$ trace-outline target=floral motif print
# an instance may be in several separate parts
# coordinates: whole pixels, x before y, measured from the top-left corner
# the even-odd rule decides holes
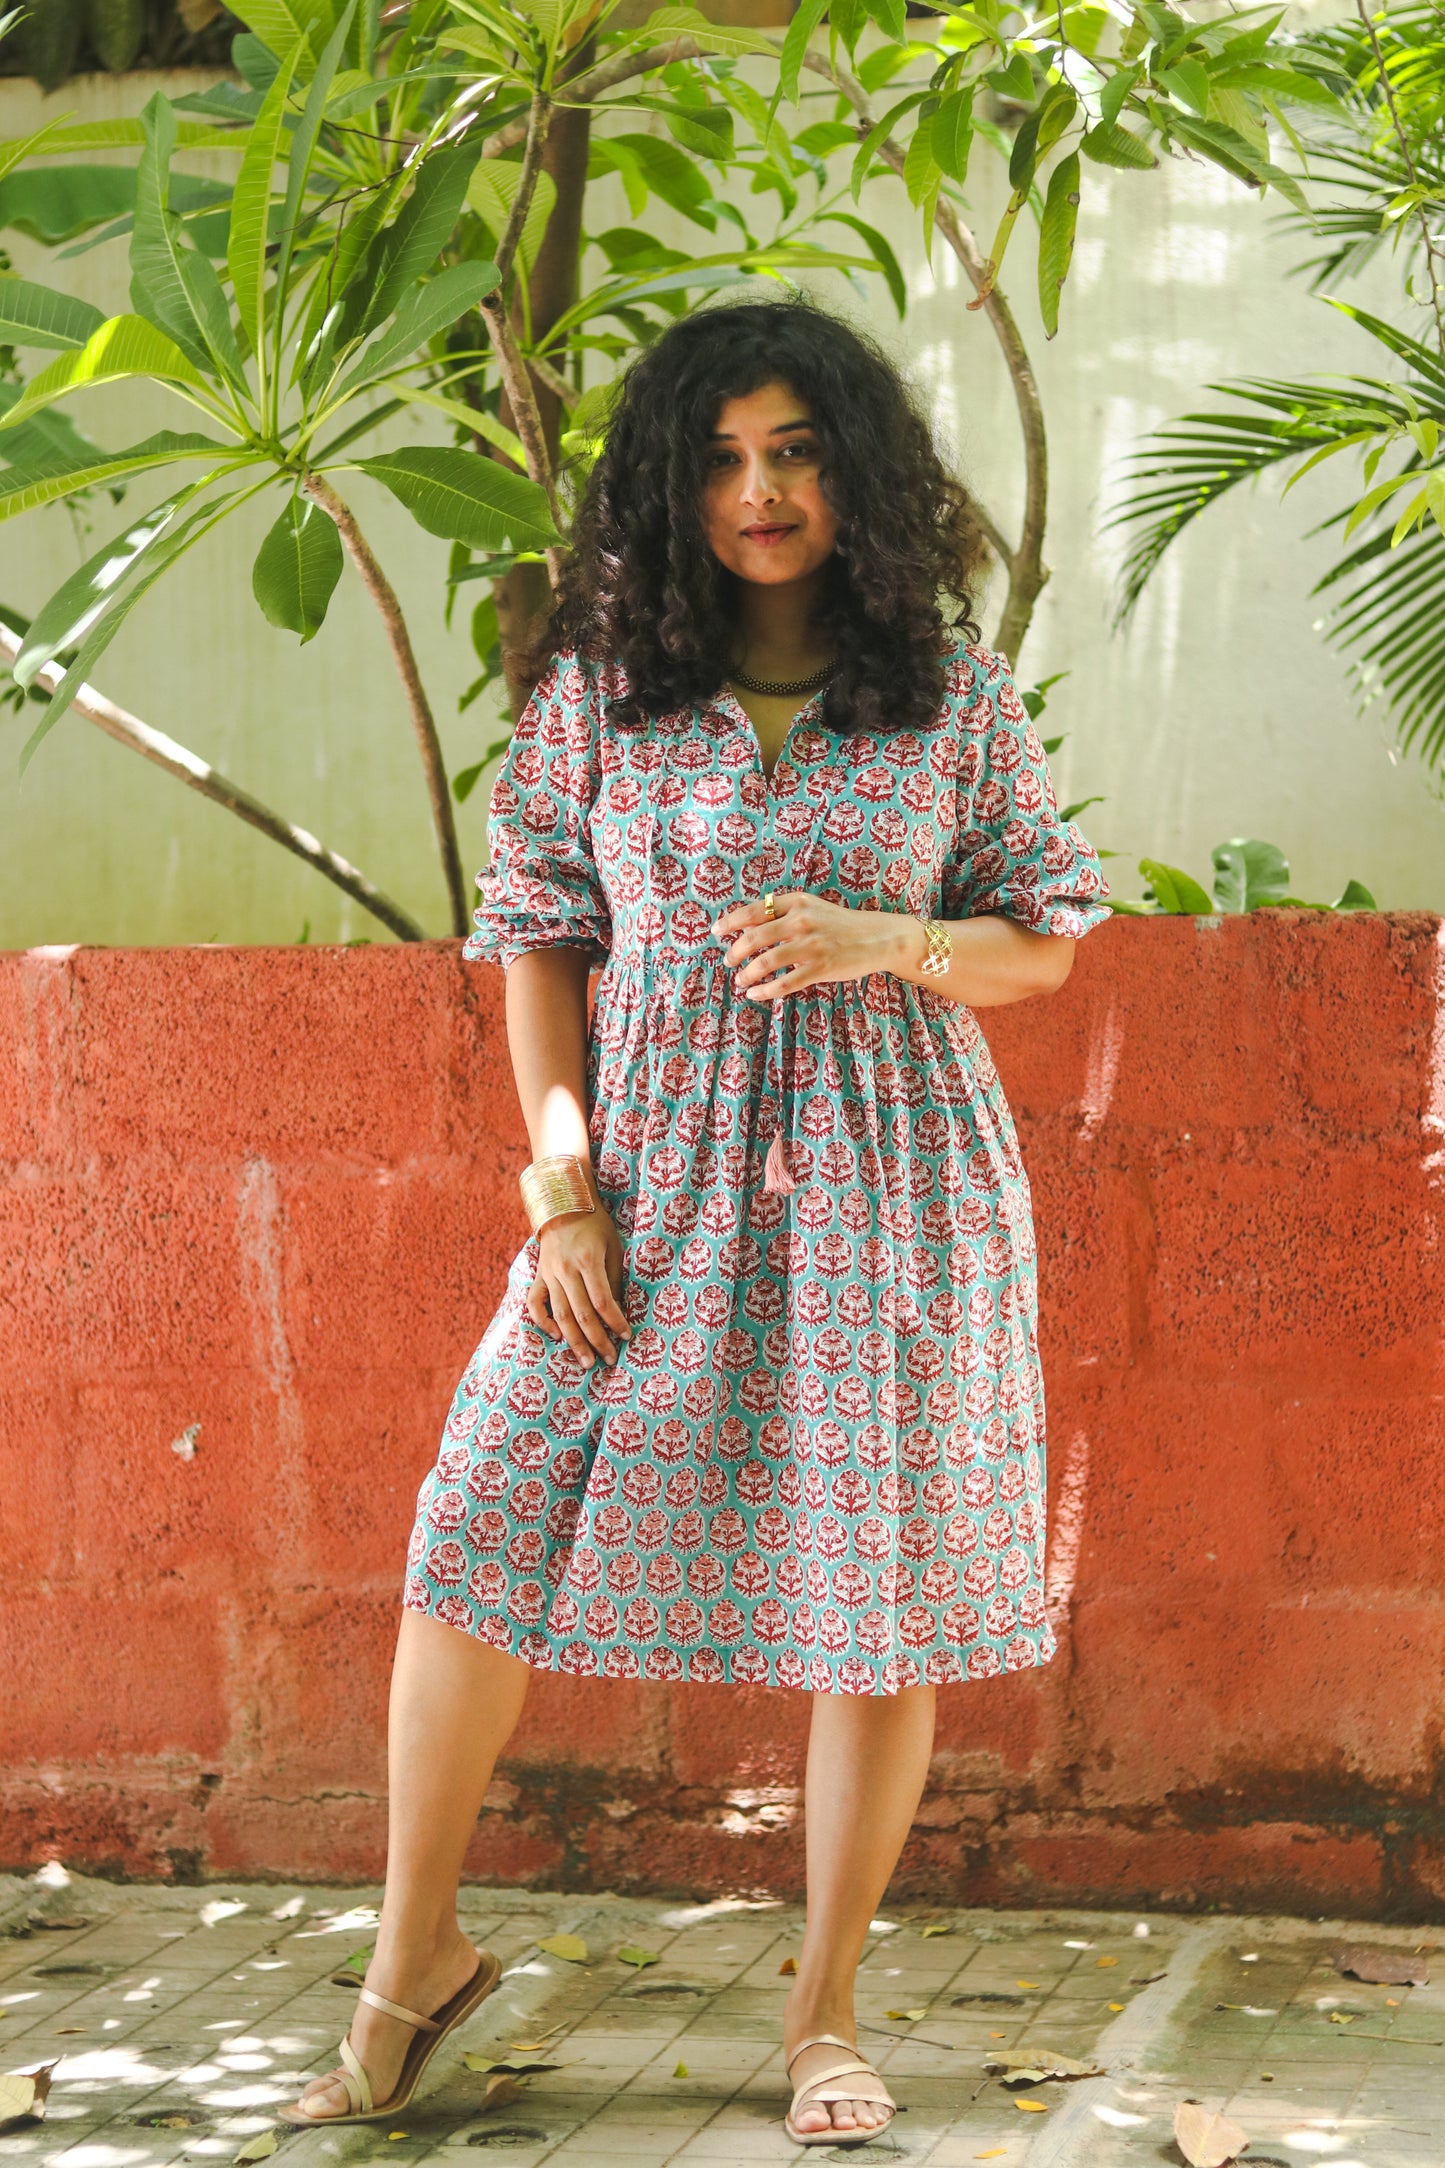
[[[404,1602],[541,1668],[608,1677],[738,1681],[866,1696],[1031,1667],[1053,1654],[1043,1595],[1045,1455],[1029,1188],[998,1076],[971,1010],[884,972],[759,1004],[737,994],[712,923],[725,908],[771,889],[805,888],[850,905],[953,919],[995,911],[1048,933],[1077,938],[1106,915],[1097,854],[1058,814],[1044,753],[1002,659],[961,645],[947,663],[947,697],[931,729],[841,739],[820,728],[818,700],[799,712],[769,780],[749,720],[729,695],[633,735],[608,725],[618,673],[562,656],[525,710],[492,795],[489,866],[466,955],[501,961],[561,943],[602,961],[587,1066],[597,1182],[625,1242],[624,1304],[634,1332],[614,1365],[584,1370],[566,1346],[540,1335],[522,1307],[538,1263],[534,1240],[515,1259],[501,1305],[458,1387],[436,1466],[421,1486]],[[768,1187],[764,1166],[778,1139],[788,1182]]]

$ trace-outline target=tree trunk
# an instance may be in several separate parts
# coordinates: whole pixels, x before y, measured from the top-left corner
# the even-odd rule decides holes
[[[556,202],[532,271],[529,292],[533,340],[540,340],[577,298],[581,231],[589,149],[590,113],[586,107],[559,107],[553,112],[543,166],[556,187]],[[551,609],[552,587],[545,565],[522,565],[493,584],[504,668],[513,718],[519,716],[534,686],[526,668],[526,655]],[[561,400],[543,381],[532,380],[548,453],[555,470],[564,415]],[[504,397],[499,417],[510,427],[516,426]]]

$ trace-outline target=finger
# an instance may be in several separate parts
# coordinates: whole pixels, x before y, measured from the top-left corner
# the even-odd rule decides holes
[[[803,992],[821,982],[819,975],[807,967],[800,966],[774,979],[768,979],[744,989],[745,997],[751,1000],[773,1000],[791,994]]]
[[[615,1363],[617,1358],[615,1346],[593,1302],[580,1268],[574,1266],[567,1282],[567,1293],[573,1315],[590,1345],[609,1364]]]
[[[601,1320],[624,1340],[631,1337],[630,1324],[609,1282],[605,1261],[600,1261],[597,1265],[584,1268],[585,1285]]]
[[[729,946],[725,960],[730,964],[740,964],[755,954],[764,953],[782,939],[786,930],[781,912],[774,920],[764,922],[739,934]]]
[[[743,990],[784,968],[797,968],[801,962],[800,944],[796,941],[775,943],[767,949],[759,952],[739,971],[735,983],[739,990]]]
[[[729,907],[714,923],[712,931],[716,935],[725,935],[747,926],[766,921],[766,911],[760,898],[749,902]]]
[[[567,1345],[582,1366],[589,1369],[594,1365],[596,1358],[582,1325],[575,1314],[568,1290],[560,1284],[552,1290],[552,1310]]]
[[[547,1309],[545,1284],[540,1277],[535,1280],[525,1299],[525,1308],[532,1321],[545,1336],[554,1339],[559,1337],[558,1329]]]

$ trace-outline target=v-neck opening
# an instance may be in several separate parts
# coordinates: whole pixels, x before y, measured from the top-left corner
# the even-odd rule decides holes
[[[771,770],[765,764],[756,725],[734,693],[724,686],[714,704],[736,716],[746,731],[751,741],[757,764],[769,794],[773,793],[774,781],[779,767],[787,756],[790,745],[804,720],[823,698],[823,691],[816,692],[798,709],[789,725]]]

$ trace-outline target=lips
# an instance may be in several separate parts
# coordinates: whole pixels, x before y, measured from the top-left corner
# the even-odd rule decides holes
[[[765,543],[777,542],[795,530],[790,523],[760,523],[743,530],[743,538]]]

